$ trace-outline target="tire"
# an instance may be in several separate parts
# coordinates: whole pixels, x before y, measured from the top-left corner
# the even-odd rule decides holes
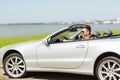
[[[120,59],[116,57],[110,56],[108,57],[106,57],[100,60],[97,65],[95,73],[98,80],[120,80]]]
[[[4,62],[3,67],[5,72],[9,77],[14,78],[19,78],[24,76],[26,72],[26,67],[25,62],[20,54],[16,53],[13,53],[9,55],[4,59]]]

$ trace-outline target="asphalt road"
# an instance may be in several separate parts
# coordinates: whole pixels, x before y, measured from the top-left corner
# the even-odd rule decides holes
[[[43,73],[37,72],[31,72],[26,74],[25,78],[14,79],[10,78],[4,73],[3,69],[0,69],[0,76],[7,78],[7,80],[96,80],[96,78],[92,76],[81,75],[75,74],[62,73],[58,73],[44,72]]]

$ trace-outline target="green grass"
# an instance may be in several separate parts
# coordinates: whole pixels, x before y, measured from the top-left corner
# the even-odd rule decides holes
[[[113,32],[112,30],[113,34],[120,34],[120,30],[113,30]]]
[[[113,35],[120,34],[120,30],[112,30]],[[103,36],[104,31],[102,29],[100,32],[101,36]]]
[[[23,42],[33,40],[39,40],[47,36],[49,34],[41,34],[37,35],[33,35],[23,36],[19,36],[5,37],[0,37],[0,47],[1,47],[12,44]]]
[[[23,36],[19,36],[5,37],[0,37],[0,48],[4,46],[17,43],[24,42],[32,40],[39,40],[47,36],[49,34],[41,34],[37,35],[33,35]],[[120,34],[120,30],[113,30],[113,32],[112,30],[113,34]],[[102,37],[104,31],[100,31]]]
[[[0,80],[9,80],[7,78],[3,77],[0,76]]]

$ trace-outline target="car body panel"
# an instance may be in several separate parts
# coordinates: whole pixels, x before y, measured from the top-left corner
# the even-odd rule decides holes
[[[3,59],[4,53],[6,53],[8,51],[13,50],[18,52],[23,56],[26,63],[26,65],[30,65],[32,67],[31,63],[35,65],[36,65],[36,61],[37,63],[36,58],[36,52],[37,46],[42,42],[39,40],[37,41],[32,41],[21,43],[8,46],[1,48],[0,50],[1,58],[2,59],[1,62],[2,64]],[[1,63],[1,67],[2,65]],[[24,46],[24,47],[23,48],[23,46]],[[34,48],[33,49],[33,47],[34,47]],[[2,49],[2,52],[1,50]]]
[[[82,41],[84,42],[80,41],[75,41],[77,42],[71,42],[61,43],[51,44],[48,46],[40,46],[38,47],[37,56],[39,67],[43,67],[46,68],[44,67],[55,68],[64,68],[62,69],[67,68],[78,68],[82,63],[86,55],[87,49],[87,41]],[[71,64],[72,62],[72,66]]]

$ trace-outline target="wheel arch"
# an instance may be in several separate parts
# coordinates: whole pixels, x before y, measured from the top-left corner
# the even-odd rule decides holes
[[[103,58],[107,57],[108,56],[112,56],[116,57],[120,59],[120,55],[114,52],[106,52],[104,53],[97,57],[97,58],[94,65],[94,70],[93,68],[94,72],[94,75],[97,75],[95,73],[95,69],[99,61]]]
[[[2,62],[4,63],[5,58],[9,55],[13,53],[16,53],[22,56],[23,57],[19,51],[15,50],[10,50],[8,51],[4,54]]]

